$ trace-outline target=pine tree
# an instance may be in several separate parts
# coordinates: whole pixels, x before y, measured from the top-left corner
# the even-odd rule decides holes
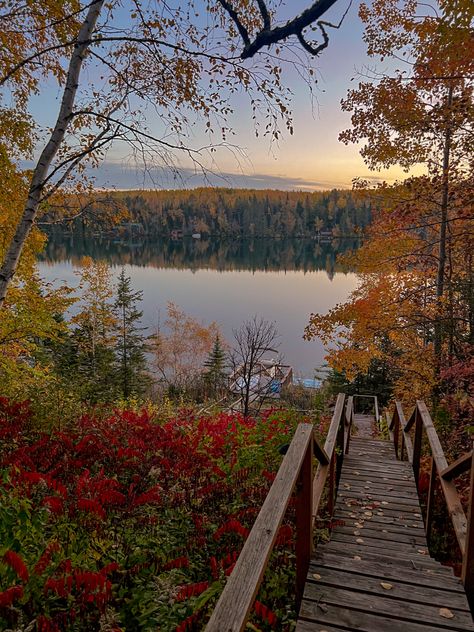
[[[226,354],[220,340],[219,334],[216,334],[213,347],[204,363],[206,370],[204,374],[205,380],[211,389],[213,394],[217,394],[222,388],[225,382],[226,376],[225,370],[226,366]]]
[[[131,281],[123,268],[118,280],[116,300],[114,304],[114,310],[117,321],[116,355],[118,367],[118,381],[120,390],[124,399],[128,398],[132,395],[140,395],[144,393],[149,379],[146,374],[146,360],[145,356],[146,344],[145,338],[142,333],[145,328],[138,326],[143,314],[137,307],[137,303],[141,302],[143,295],[143,291],[133,291],[131,287]]]
[[[68,372],[82,399],[91,403],[104,402],[112,402],[117,394],[116,378],[114,368],[115,329],[117,325],[113,309],[112,300],[114,292],[110,267],[104,261],[94,261],[89,257],[84,257],[78,272],[81,280],[80,286],[82,290],[81,302],[82,310],[73,317],[72,321],[75,326],[70,339],[69,349],[65,349],[70,356],[70,362],[73,370]]]

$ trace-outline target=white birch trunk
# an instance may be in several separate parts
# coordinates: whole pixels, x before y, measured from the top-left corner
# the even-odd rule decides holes
[[[100,13],[105,0],[98,0],[90,5],[83,23],[82,23],[70,61],[64,90],[58,117],[48,142],[44,148],[34,170],[25,207],[14,236],[7,251],[0,270],[0,309],[4,302],[9,285],[15,274],[24,245],[34,225],[49,169],[52,162],[57,154],[71,120],[83,61],[86,53]]]

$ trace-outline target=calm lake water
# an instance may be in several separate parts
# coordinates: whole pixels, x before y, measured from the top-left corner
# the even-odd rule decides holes
[[[152,330],[165,319],[167,302],[172,301],[187,313],[205,324],[213,320],[217,322],[227,340],[232,342],[232,330],[239,327],[245,320],[256,315],[275,322],[281,337],[280,349],[287,363],[291,364],[297,376],[312,377],[315,369],[324,363],[324,349],[319,341],[305,342],[302,337],[311,312],[326,312],[337,303],[343,301],[356,286],[356,274],[344,272],[336,261],[337,254],[355,246],[353,242],[343,240],[321,243],[311,240],[271,240],[235,241],[185,239],[175,242],[168,240],[118,243],[98,238],[82,238],[72,237],[51,237],[40,265],[40,272],[45,279],[56,284],[64,282],[74,287],[78,286],[78,278],[74,271],[83,255],[107,261],[117,276],[123,266],[131,278],[134,289],[143,291],[143,324]]]

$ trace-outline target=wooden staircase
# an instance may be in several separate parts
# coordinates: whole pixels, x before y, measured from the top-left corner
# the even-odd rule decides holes
[[[401,632],[474,631],[470,607],[474,611],[474,476],[473,451],[448,465],[431,418],[423,402],[417,401],[408,422],[398,401],[392,417],[386,419],[390,441],[374,440],[375,426],[381,421],[375,396],[373,415],[354,413],[354,398],[339,394],[324,446],[318,443],[311,424],[299,425],[270,490],[206,628],[206,632],[240,632],[244,630],[292,495],[296,499],[296,597],[299,615],[295,632]],[[430,556],[428,544],[432,529],[436,495],[443,500],[453,527],[462,559],[461,579]],[[313,550],[314,526],[323,505],[333,520],[330,540]],[[418,491],[422,454],[431,464],[426,508],[421,509]],[[455,485],[456,477],[470,471],[470,495],[466,513]]]
[[[459,579],[455,578],[451,570],[429,556],[422,515],[412,469],[409,463],[397,460],[391,442],[353,438],[342,468],[334,517],[334,528],[329,542],[319,547],[311,560],[298,619],[297,632],[312,632],[348,630],[358,630],[368,632],[431,632],[437,630],[474,630],[472,618],[464,589]]]

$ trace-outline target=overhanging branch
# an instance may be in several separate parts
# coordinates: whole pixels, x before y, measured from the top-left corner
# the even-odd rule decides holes
[[[328,23],[318,23],[319,20],[338,0],[318,0],[299,15],[282,26],[270,28],[270,16],[264,0],[257,0],[263,22],[263,29],[259,31],[251,42],[249,34],[238,13],[228,0],[217,0],[233,21],[242,39],[244,46],[241,55],[241,59],[247,59],[252,57],[263,48],[279,42],[293,35],[297,36],[300,42],[312,56],[328,45],[324,43],[315,48],[304,39],[303,30],[310,25],[317,23],[324,36],[328,37],[323,26],[339,27]],[[347,14],[347,9],[342,19]]]

